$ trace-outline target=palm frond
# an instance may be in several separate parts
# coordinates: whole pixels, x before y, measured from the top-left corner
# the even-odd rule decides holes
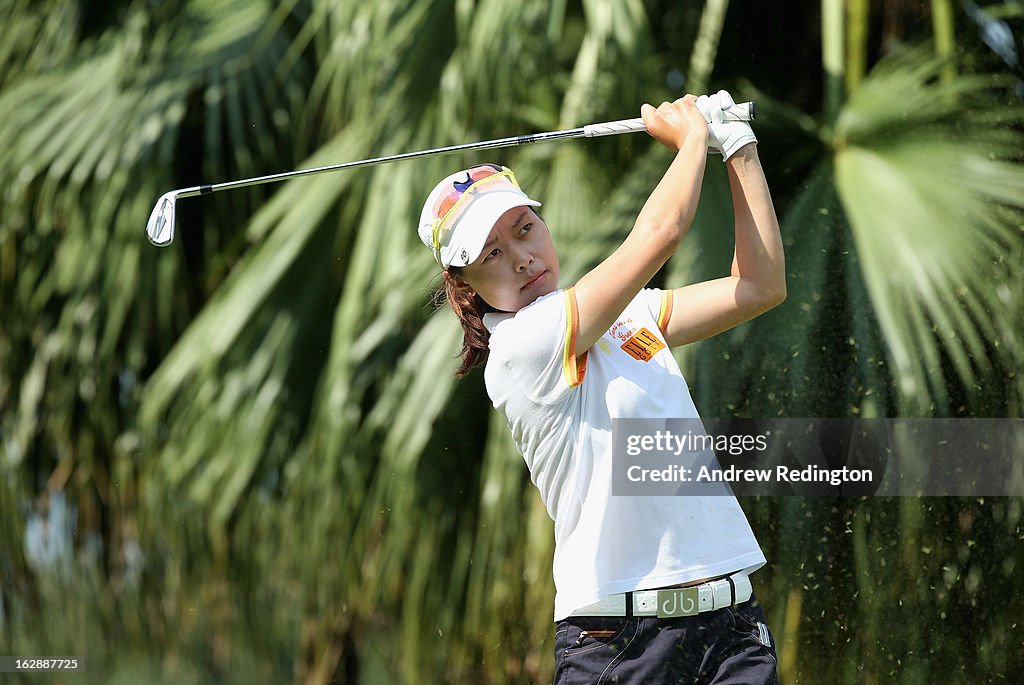
[[[1024,115],[1021,107],[996,105],[992,92],[999,84],[990,78],[962,76],[949,80],[936,80],[942,64],[925,54],[915,51],[880,64],[854,93],[837,121],[836,183],[855,238],[867,287],[890,351],[902,404],[915,412],[945,411],[947,404],[945,358],[960,381],[971,388],[978,376],[991,373],[990,355],[1019,355],[1021,347],[1015,322],[1019,317],[991,287],[992,275],[1008,254],[1019,249],[1021,218],[1024,214],[1024,166],[1019,158],[1024,139],[1013,127]],[[1000,349],[991,349],[984,341],[1005,339]],[[1022,360],[1019,356],[1009,362],[1011,368]]]
[[[806,182],[780,219],[787,264],[787,300],[779,307],[725,333],[678,351],[701,415],[709,418],[739,416],[887,416],[893,409],[893,400],[885,391],[889,381],[882,338],[868,306],[855,251],[829,169],[821,166]],[[673,258],[673,286],[727,274],[733,245],[731,205],[727,180],[713,168],[705,181],[707,205],[703,204],[684,244],[686,259]]]

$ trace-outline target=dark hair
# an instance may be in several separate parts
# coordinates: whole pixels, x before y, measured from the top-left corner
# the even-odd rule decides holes
[[[461,378],[465,376],[474,368],[486,363],[489,350],[489,333],[483,322],[483,314],[498,311],[485,302],[479,294],[475,293],[461,276],[461,267],[451,267],[442,273],[443,282],[435,291],[434,302],[439,305],[442,299],[446,300],[458,319],[463,329],[464,337],[461,355],[462,363],[455,373],[456,377]]]

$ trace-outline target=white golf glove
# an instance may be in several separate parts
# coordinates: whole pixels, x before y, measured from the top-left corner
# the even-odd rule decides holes
[[[709,136],[708,143],[709,151],[722,154],[724,160],[728,160],[736,151],[748,144],[758,142],[748,122],[742,121],[724,121],[723,111],[735,104],[731,95],[727,91],[721,90],[710,96],[700,96],[695,103],[709,123]]]

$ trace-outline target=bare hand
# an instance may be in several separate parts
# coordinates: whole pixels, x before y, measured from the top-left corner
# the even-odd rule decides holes
[[[696,105],[696,96],[689,94],[671,103],[664,102],[657,108],[645,103],[641,108],[641,115],[649,134],[671,150],[678,150],[689,135],[699,135],[706,139],[708,135],[708,126],[704,116]]]

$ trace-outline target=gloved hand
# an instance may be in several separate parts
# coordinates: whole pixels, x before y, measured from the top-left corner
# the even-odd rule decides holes
[[[709,151],[722,154],[726,161],[737,151],[745,145],[757,142],[749,123],[744,121],[724,121],[723,111],[735,104],[731,95],[727,91],[721,90],[710,96],[700,96],[697,100],[696,104],[709,122],[709,136],[708,141]]]

